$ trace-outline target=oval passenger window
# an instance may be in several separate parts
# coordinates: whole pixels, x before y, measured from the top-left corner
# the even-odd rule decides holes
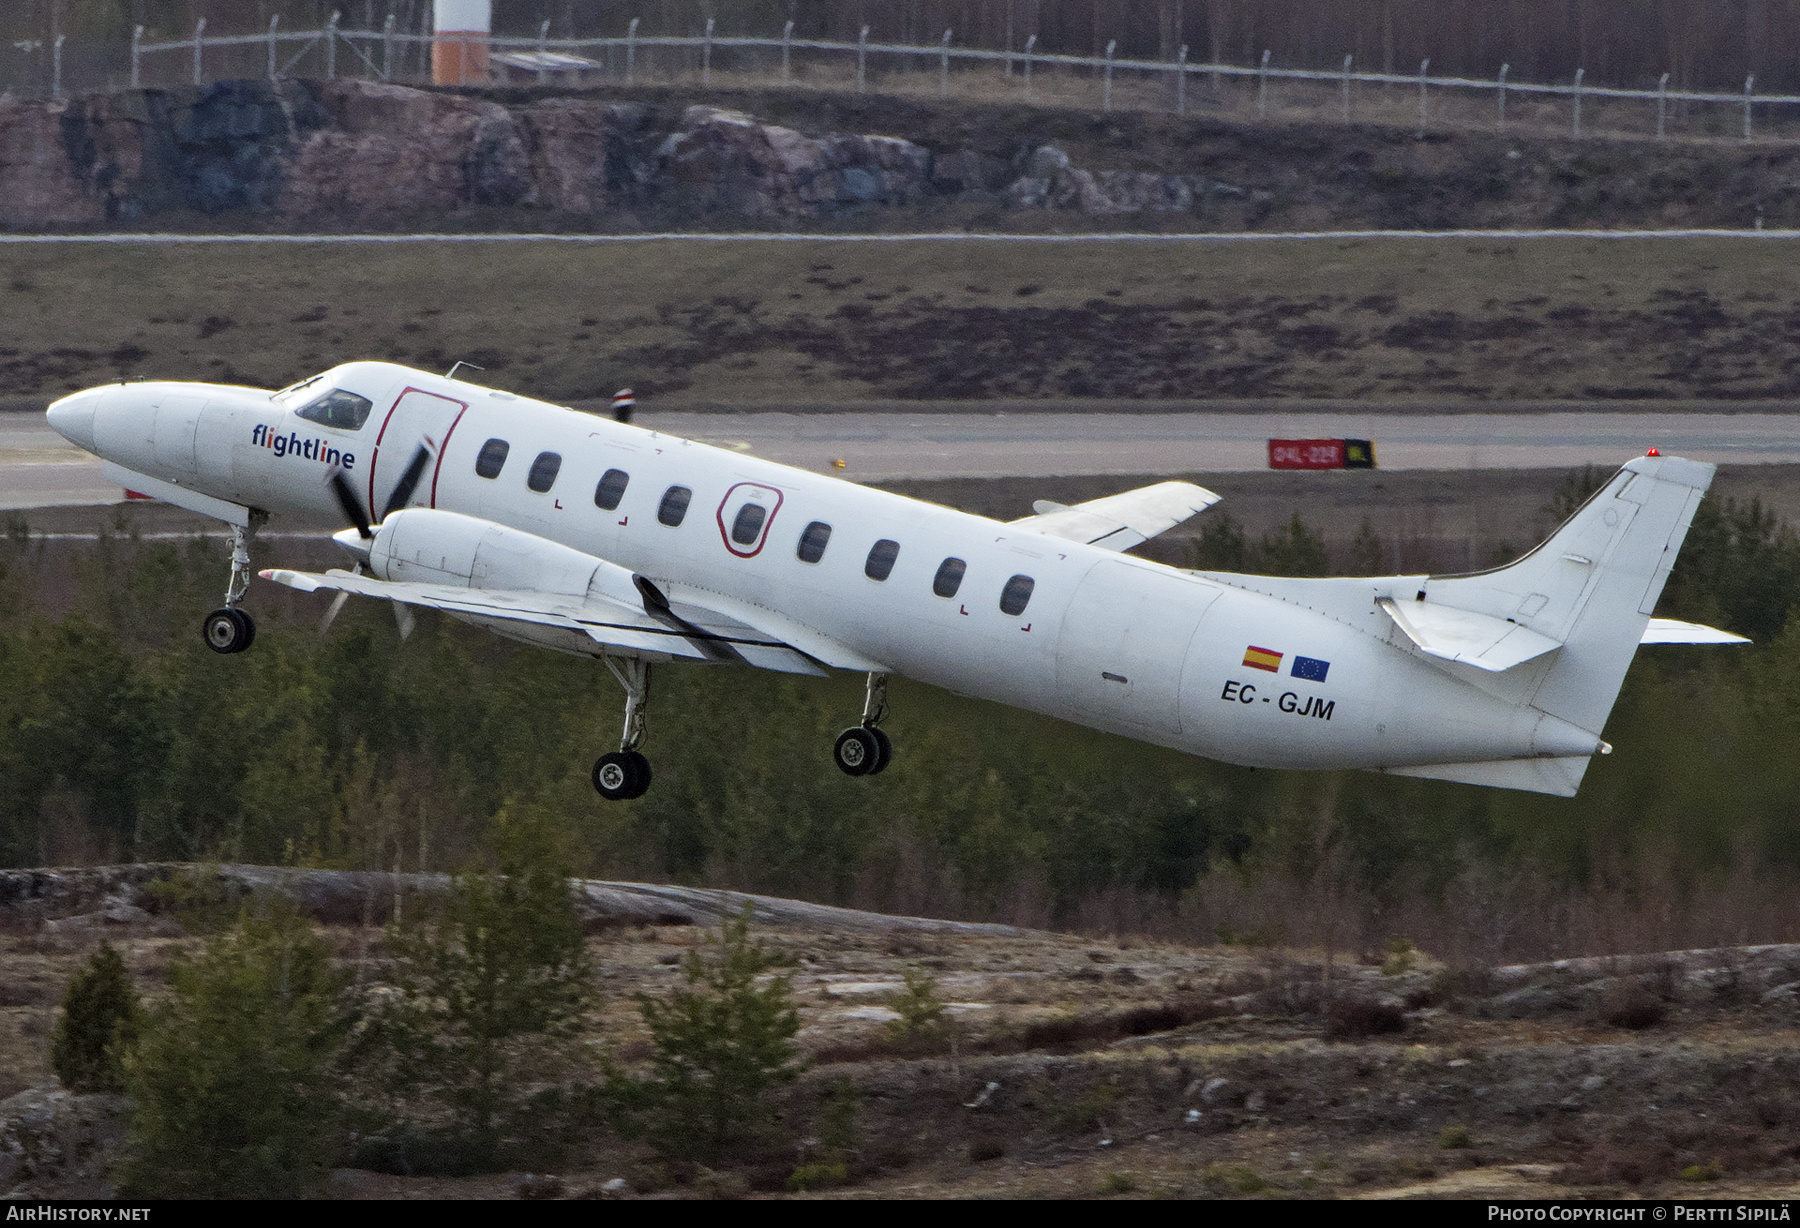
[[[528,475],[528,489],[538,493],[547,492],[553,485],[559,472],[562,457],[556,453],[547,451],[539,454],[533,463]]]
[[[899,550],[899,543],[889,539],[881,539],[874,544],[869,553],[865,565],[865,575],[874,580],[885,581],[891,573]]]
[[[595,505],[603,510],[617,510],[629,481],[629,476],[626,472],[616,469],[608,469],[597,485],[594,499]]]
[[[822,558],[831,534],[831,525],[816,521],[809,524],[801,535],[797,550],[797,556],[801,561],[809,563],[818,563]]]
[[[510,448],[507,441],[497,438],[490,438],[481,448],[477,458],[475,468],[478,476],[490,480],[498,477],[506,461]]]
[[[670,487],[665,493],[658,508],[658,521],[669,527],[678,527],[683,521],[693,493],[690,488],[678,485]]]
[[[1000,599],[1000,610],[1010,616],[1016,616],[1023,613],[1031,597],[1035,584],[1031,577],[1023,575],[1014,575],[1007,581]]]
[[[748,546],[756,543],[767,515],[767,509],[757,503],[746,503],[740,508],[735,517],[731,533],[732,540],[738,544]]]
[[[942,562],[934,578],[932,591],[941,598],[955,597],[966,571],[966,561],[951,556]]]

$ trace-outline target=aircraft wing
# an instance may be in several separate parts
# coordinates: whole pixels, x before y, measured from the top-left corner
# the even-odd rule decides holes
[[[1070,506],[1042,500],[1033,503],[1037,514],[1009,523],[1019,528],[1116,551],[1124,551],[1183,522],[1219,501],[1221,496],[1194,484],[1170,481]]]
[[[1751,642],[1748,638],[1715,628],[1674,619],[1652,618],[1640,640],[1641,645],[1660,644],[1719,644]]]
[[[505,633],[508,624],[584,635],[594,646],[626,655],[743,663],[781,672],[822,675],[826,672],[804,653],[742,621],[689,601],[672,603],[647,579],[638,585],[644,606],[635,609],[621,601],[592,595],[582,598],[534,590],[490,589],[405,581],[385,581],[336,569],[321,574],[274,569],[261,572],[262,577],[301,591],[333,590],[441,610]]]

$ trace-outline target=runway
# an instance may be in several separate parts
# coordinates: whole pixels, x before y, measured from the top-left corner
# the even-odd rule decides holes
[[[1379,467],[1392,470],[1461,470],[1614,466],[1647,449],[1730,465],[1800,463],[1800,415],[1702,413],[1408,414],[1378,413],[1137,414],[1029,413],[992,414],[830,413],[709,413],[664,411],[639,414],[638,425],[810,470],[861,480],[1242,472],[1266,469],[1268,438],[1354,437],[1375,439]],[[99,463],[57,436],[38,413],[0,414],[0,510],[121,501],[124,492],[100,479]]]

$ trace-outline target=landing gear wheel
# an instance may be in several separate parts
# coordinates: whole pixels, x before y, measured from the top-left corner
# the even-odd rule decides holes
[[[232,654],[246,651],[253,643],[255,636],[255,622],[247,613],[234,607],[224,607],[207,615],[203,622],[203,638],[210,649],[221,654]]]
[[[880,729],[876,727],[870,727],[867,731],[875,737],[879,750],[879,754],[873,765],[867,770],[866,774],[871,776],[881,774],[889,764],[893,755],[893,745],[891,739]]]
[[[833,754],[836,765],[847,775],[862,776],[878,771],[883,760],[881,742],[875,730],[860,725],[844,730],[836,741]]]
[[[596,761],[592,773],[593,784],[597,792],[608,800],[629,800],[642,796],[650,786],[652,774],[649,763],[643,755],[635,751],[605,753]]]

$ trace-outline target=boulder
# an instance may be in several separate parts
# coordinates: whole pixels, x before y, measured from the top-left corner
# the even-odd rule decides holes
[[[118,1095],[80,1095],[58,1088],[32,1088],[0,1102],[0,1191],[40,1196],[103,1196],[111,1192],[106,1183],[106,1171],[112,1155],[123,1142],[130,1115],[131,1101]]]
[[[91,224],[106,219],[104,205],[84,181],[68,143],[70,125],[63,123],[68,108],[21,102],[9,94],[0,94],[0,185],[0,227],[34,229]]]

